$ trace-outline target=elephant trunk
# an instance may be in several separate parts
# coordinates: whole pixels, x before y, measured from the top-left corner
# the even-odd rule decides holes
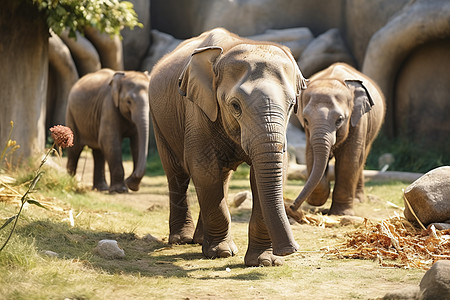
[[[327,167],[331,149],[332,145],[334,145],[336,138],[334,132],[326,131],[320,132],[311,132],[310,136],[313,137],[310,142],[311,143],[313,158],[313,164],[311,172],[307,180],[303,189],[294,202],[291,206],[291,209],[296,210],[300,207],[303,202],[310,196],[318,184],[323,176]]]
[[[145,173],[148,152],[149,134],[149,109],[142,109],[139,113],[132,116],[132,119],[136,126],[138,134],[137,149],[132,151],[134,151],[137,153],[137,157],[133,157],[134,161],[134,167],[133,172],[127,180],[126,183],[131,190],[136,191],[139,189],[139,185]]]
[[[252,166],[254,170],[258,196],[263,217],[265,223],[273,246],[273,254],[282,256],[290,254],[298,250],[298,245],[294,239],[292,231],[285,210],[283,196],[283,149],[284,139],[282,143],[276,142],[267,142],[262,145],[255,147],[259,149],[257,153],[251,155],[252,159]]]

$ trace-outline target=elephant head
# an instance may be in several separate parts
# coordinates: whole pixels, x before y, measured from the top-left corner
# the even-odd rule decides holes
[[[305,86],[305,81],[295,61],[289,51],[277,45],[266,44],[255,47],[251,42],[229,45],[225,48],[213,46],[198,49],[193,53],[189,62],[179,79],[180,93],[199,106],[209,120],[219,124],[224,130],[227,139],[231,140],[237,150],[251,167],[256,182],[258,198],[273,247],[273,253],[277,255],[287,255],[297,250],[298,246],[294,239],[284,208],[283,199],[283,172],[286,143],[286,129],[289,116],[296,106],[301,88]]]
[[[131,148],[134,164],[134,168],[132,173],[126,180],[126,184],[131,190],[136,191],[139,189],[139,184],[145,173],[146,161],[148,152],[149,132],[149,110],[148,91],[149,77],[147,73],[133,72],[130,71],[125,73],[121,72],[116,72],[110,82],[112,99],[115,107],[119,109],[120,113],[123,117],[134,125],[132,130],[137,131],[137,140],[131,138]],[[130,136],[136,136],[130,133]]]
[[[312,163],[312,168],[310,168],[310,174],[303,189],[295,201],[291,208],[295,210],[309,197],[322,179],[328,166],[328,162],[333,154],[333,150],[337,148],[341,144],[345,142],[350,130],[354,130],[362,116],[370,110],[374,104],[367,88],[363,81],[358,79],[345,79],[333,78],[332,74],[327,74],[325,70],[312,77],[307,89],[302,93],[299,110],[297,115],[301,123],[305,130],[307,141],[307,157]],[[313,205],[321,205],[324,203],[316,204]]]

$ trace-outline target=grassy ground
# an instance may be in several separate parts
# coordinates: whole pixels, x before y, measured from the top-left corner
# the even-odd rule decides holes
[[[251,210],[249,202],[238,208],[232,208],[232,233],[239,250],[239,254],[231,258],[211,260],[204,258],[199,245],[168,246],[168,191],[165,177],[157,172],[145,177],[139,192],[122,195],[111,195],[77,187],[62,173],[48,171],[41,181],[40,192],[34,196],[51,208],[47,210],[34,206],[28,206],[19,220],[17,230],[9,244],[0,254],[0,299],[239,299],[284,299],[294,297],[306,299],[374,299],[381,297],[390,291],[418,285],[425,270],[382,268],[374,261],[329,258],[322,249],[344,242],[346,233],[356,230],[354,226],[323,228],[318,226],[294,224],[292,228],[300,249],[298,253],[285,257],[285,266],[270,268],[248,268],[243,265],[243,259],[247,244],[247,228]],[[356,214],[374,220],[382,219],[403,211],[394,205],[403,206],[401,189],[406,187],[408,183],[396,182],[385,183],[367,182],[368,201],[356,205]],[[116,239],[126,255],[124,259],[108,260],[95,255],[92,251],[100,239]],[[250,189],[245,168],[235,176],[230,185],[230,200],[238,192]],[[17,212],[17,206],[8,201],[0,202],[0,223]],[[294,198],[301,189],[302,181],[289,181],[285,193],[286,198]],[[83,179],[87,187],[91,186],[92,162],[88,159]],[[194,190],[190,188],[189,195],[196,214],[198,211]],[[6,230],[0,230],[0,243],[6,239]],[[69,212],[74,216],[74,226],[69,225]],[[57,257],[48,256],[45,251],[57,252]],[[127,162],[126,167],[129,175],[131,164]]]

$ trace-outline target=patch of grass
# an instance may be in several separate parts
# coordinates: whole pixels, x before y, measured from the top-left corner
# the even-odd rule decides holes
[[[389,170],[396,171],[401,171],[425,173],[437,167],[450,164],[450,152],[445,149],[431,149],[425,145],[420,145],[404,139],[390,139],[381,133],[375,141],[368,157],[366,165],[368,169],[379,169],[378,163],[378,159],[382,154],[389,153],[394,154],[395,161],[389,166]]]
[[[239,180],[240,179],[249,179],[250,173],[250,167],[248,164],[244,163],[240,164],[237,169],[233,173],[232,178],[235,179]]]
[[[380,298],[394,287],[403,286],[417,286],[424,270],[404,270],[380,268],[374,261],[326,259],[320,249],[343,243],[346,233],[355,230],[353,226],[326,228],[296,224],[292,226],[294,236],[301,248],[298,253],[285,257],[286,265],[274,268],[248,268],[244,266],[244,256],[247,250],[248,234],[248,222],[251,210],[247,208],[231,208],[232,221],[231,233],[239,251],[236,256],[224,259],[206,259],[202,254],[200,245],[167,245],[169,228],[168,219],[169,211],[167,181],[164,175],[154,175],[154,168],[150,170],[151,176],[144,177],[140,192],[114,195],[86,190],[80,194],[76,189],[63,187],[72,184],[60,175],[46,181],[45,177],[52,172],[47,171],[40,182],[39,193],[45,199],[49,198],[62,209],[45,210],[31,205],[25,210],[10,244],[0,256],[0,299],[59,299],[66,298],[89,299],[140,299],[231,298],[235,299],[284,298]],[[405,183],[399,182],[390,183],[368,182],[366,186],[367,194],[374,195],[374,199],[355,205],[359,216],[382,217],[391,215],[398,210],[386,204],[387,200],[401,205],[401,189]],[[114,239],[125,252],[125,258],[113,260],[104,259],[92,251],[100,239]],[[245,165],[230,182],[230,195],[250,188]],[[285,190],[287,196],[294,198],[302,188],[303,181],[288,181]],[[193,208],[192,215],[196,220],[199,209],[192,184],[187,195]],[[16,210],[12,204],[0,202],[0,221]],[[50,257],[42,253],[48,249],[57,253],[58,257]],[[74,227],[69,224],[68,217],[71,208],[74,218]],[[155,241],[144,238],[148,233],[159,239]],[[62,188],[64,192],[54,191]]]

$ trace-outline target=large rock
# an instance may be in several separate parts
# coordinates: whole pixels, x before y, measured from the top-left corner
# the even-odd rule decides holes
[[[442,166],[427,173],[408,186],[405,191],[405,196],[412,208],[414,212],[421,222],[426,225],[432,223],[444,222],[450,219],[450,166]],[[404,214],[407,219],[412,222],[417,222],[407,203],[405,203],[405,207]]]
[[[133,29],[125,28],[121,31],[123,37],[122,41],[123,49],[123,61],[125,70],[139,70],[140,67],[150,45],[150,33],[151,29],[150,16],[150,0],[128,0],[133,3],[133,5],[138,17],[139,22],[143,24],[143,28],[134,27]]]
[[[418,299],[423,300],[439,299],[446,300],[444,299],[450,300],[450,261],[446,260],[439,260],[426,272],[422,279],[420,283],[420,291]]]
[[[150,72],[155,64],[166,54],[170,52],[176,48],[182,41],[173,37],[172,35],[165,33],[159,31],[155,29],[151,31],[151,38],[152,42],[150,47],[145,57],[141,66],[141,70]]]
[[[345,11],[345,23],[342,32],[348,44],[350,51],[353,55],[356,61],[358,66],[362,66],[367,46],[373,34],[387,23],[391,17],[399,11],[407,4],[411,2],[410,0],[372,0],[368,1],[354,0],[346,0],[343,8]],[[360,25],[364,23],[364,27]]]
[[[316,35],[334,27],[340,27],[343,22],[343,0],[323,0],[319,1],[303,0],[276,0],[236,0],[232,1],[216,0],[193,0],[187,1],[173,0],[151,1],[151,14],[152,28],[169,33],[180,39],[190,38],[215,27],[223,27],[241,36],[249,36],[264,33],[267,29],[299,27],[308,27]]]
[[[411,1],[399,11],[381,28],[373,34],[368,44],[361,71],[378,83],[386,98],[386,113],[384,129],[385,133],[392,137],[406,138],[419,149],[422,145],[428,149],[433,149],[444,157],[448,158],[448,113],[449,109],[448,102],[449,85],[450,75],[447,71],[450,66],[450,61],[448,57],[448,49],[450,42],[450,0],[417,0]]]
[[[341,36],[339,29],[333,28],[320,35],[311,42],[301,55],[298,61],[300,67],[303,73],[306,77],[309,77],[317,72],[322,70],[334,63],[339,62],[343,62],[353,66],[355,65],[353,58],[349,52],[345,43]]]
[[[288,47],[291,51],[295,59],[298,59],[303,51],[305,50],[308,45],[314,38],[314,37],[310,29],[303,27],[296,27],[298,28],[278,29],[272,29],[266,30],[263,34],[251,36],[247,37],[253,40],[264,41],[269,41],[281,44]]]

